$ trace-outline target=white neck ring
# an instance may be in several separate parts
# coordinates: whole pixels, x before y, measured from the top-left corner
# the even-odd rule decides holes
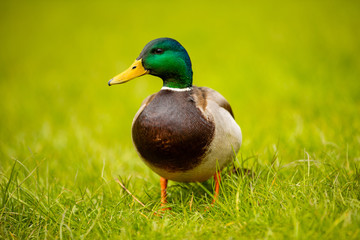
[[[179,92],[189,91],[192,90],[192,87],[182,88],[173,88],[164,86],[160,89],[163,90],[167,90]]]

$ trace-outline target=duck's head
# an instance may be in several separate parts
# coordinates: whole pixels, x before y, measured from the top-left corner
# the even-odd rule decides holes
[[[111,79],[108,83],[109,86],[124,83],[130,80],[143,75],[148,74],[160,77],[163,81],[163,86],[174,88],[186,88],[192,86],[192,71],[191,62],[188,54],[184,47],[180,43],[173,39],[169,38],[159,38],[149,42],[144,48],[133,64],[125,71]]]

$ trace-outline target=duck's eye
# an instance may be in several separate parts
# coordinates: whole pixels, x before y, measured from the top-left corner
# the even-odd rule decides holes
[[[154,53],[157,54],[161,54],[165,51],[163,49],[159,48],[158,48],[154,50]]]

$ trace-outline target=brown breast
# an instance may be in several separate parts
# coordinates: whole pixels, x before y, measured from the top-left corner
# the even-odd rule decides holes
[[[178,92],[167,90],[163,90],[158,93],[139,115],[133,124],[132,133],[134,143],[142,158],[150,164],[170,171],[185,171],[193,168],[201,163],[201,158],[207,150],[213,138],[215,128],[214,123],[210,120],[205,118],[201,112],[196,106],[193,95],[193,91]]]

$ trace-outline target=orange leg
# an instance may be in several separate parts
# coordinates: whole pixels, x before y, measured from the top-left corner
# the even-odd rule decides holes
[[[221,172],[219,171],[217,171],[214,176],[215,184],[215,191],[213,200],[212,204],[214,204],[216,201],[218,197],[219,193],[220,186],[221,176]]]
[[[168,181],[169,180],[162,177],[160,177],[161,193],[161,206],[164,207],[167,203],[167,199],[166,201],[167,196],[167,192],[166,192]],[[170,208],[165,208],[162,210],[166,210]]]

